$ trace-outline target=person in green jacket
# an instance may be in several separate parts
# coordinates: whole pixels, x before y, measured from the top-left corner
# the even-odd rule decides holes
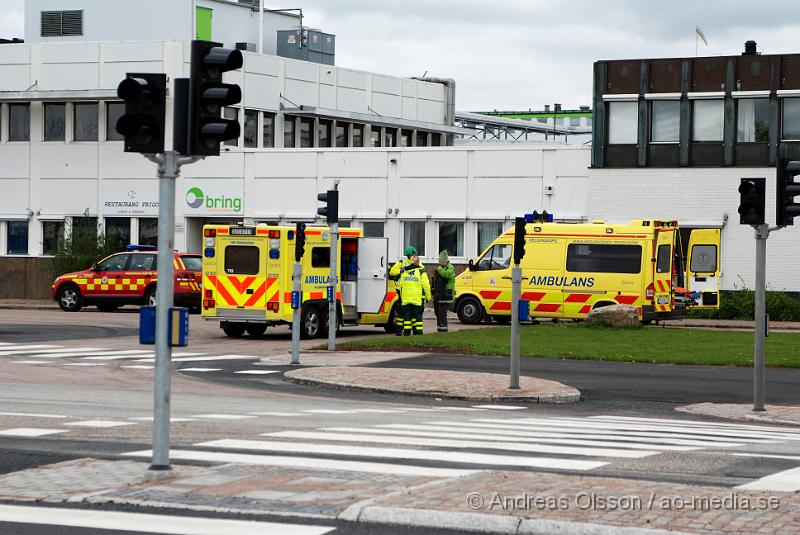
[[[433,275],[433,300],[434,308],[437,320],[437,330],[440,332],[448,332],[448,324],[447,315],[450,304],[453,300],[455,288],[455,269],[449,261],[448,252],[445,250],[439,253],[438,264]]]
[[[405,248],[405,258],[395,264],[389,272],[390,277],[398,277],[396,285],[400,294],[401,306],[401,314],[403,318],[403,327],[402,332],[398,331],[398,335],[423,335],[423,317],[424,303],[431,300],[431,291],[429,279],[425,268],[420,262],[416,249],[412,245]]]

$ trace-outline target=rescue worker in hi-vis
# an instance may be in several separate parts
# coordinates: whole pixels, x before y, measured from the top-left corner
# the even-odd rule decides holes
[[[393,277],[398,277],[397,287],[400,295],[401,303],[401,315],[403,319],[403,326],[402,333],[398,330],[397,334],[407,336],[412,334],[420,336],[423,332],[423,312],[425,303],[431,300],[431,291],[429,279],[424,267],[420,262],[416,249],[412,246],[408,246],[404,251],[405,257],[391,268],[389,275]]]

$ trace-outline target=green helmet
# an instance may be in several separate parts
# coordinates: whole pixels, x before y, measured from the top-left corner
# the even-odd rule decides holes
[[[404,251],[405,256],[409,256],[416,255],[417,254],[417,250],[412,246],[410,245],[405,248],[405,253]]]

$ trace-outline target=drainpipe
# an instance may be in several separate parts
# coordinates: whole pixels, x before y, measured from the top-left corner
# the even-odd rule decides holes
[[[414,77],[411,79],[432,83],[436,83],[444,85],[446,88],[446,104],[445,123],[450,126],[455,126],[455,95],[456,83],[454,79],[450,78],[424,77]],[[447,134],[448,145],[452,145],[453,134]]]

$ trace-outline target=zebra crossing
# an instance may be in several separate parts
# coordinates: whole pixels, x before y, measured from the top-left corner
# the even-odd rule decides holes
[[[752,447],[771,444],[800,444],[800,431],[775,427],[682,420],[615,416],[565,417],[522,417],[492,418],[471,416],[465,420],[433,420],[416,423],[384,423],[368,426],[334,426],[308,430],[268,431],[251,439],[225,438],[201,442],[170,452],[173,458],[187,461],[246,464],[376,473],[454,477],[489,469],[562,471],[584,473],[622,461],[644,459],[664,453],[685,452],[702,452],[735,456]],[[777,480],[786,488],[796,486],[800,491],[800,480],[782,476],[773,478],[762,485],[770,486]],[[124,452],[125,457],[150,457],[151,451]]]

